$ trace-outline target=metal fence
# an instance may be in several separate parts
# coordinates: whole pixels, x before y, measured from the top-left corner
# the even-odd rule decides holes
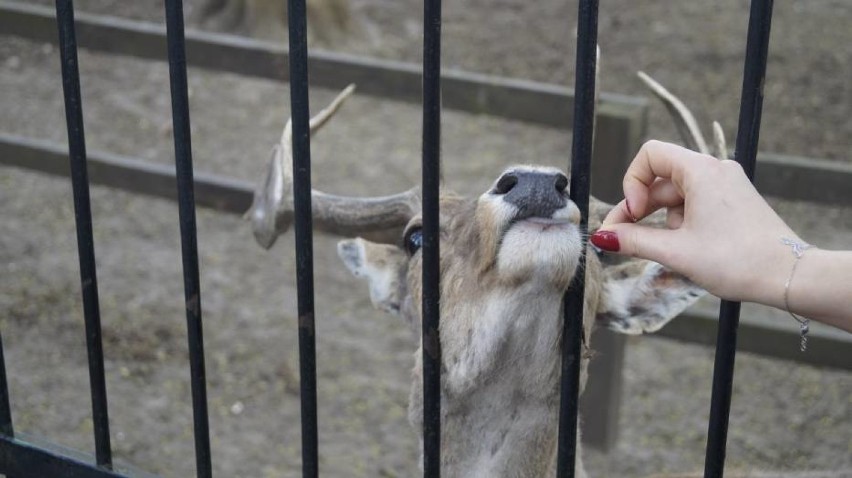
[[[56,0],[61,56],[87,343],[95,441],[95,463],[65,455],[15,438],[0,338],[0,472],[11,478],[62,476],[89,477],[117,477],[129,475],[114,469],[110,441],[88,179],[72,0]],[[424,0],[423,111],[423,310],[424,476],[440,476],[440,383],[439,298],[440,278],[438,238],[440,155],[441,77],[441,0]],[[302,421],[302,464],[304,477],[319,477],[312,245],[311,187],[307,49],[305,0],[289,0],[290,72],[293,128],[295,224],[297,265]],[[197,245],[182,0],[165,0],[177,179],[191,378],[197,477],[212,477],[207,405]],[[594,114],[598,0],[579,0],[579,4],[570,195],[582,212],[581,230],[586,233],[589,196]],[[772,0],[752,0],[735,157],[753,180],[758,140],[772,6]],[[583,274],[578,274],[564,301],[564,334],[558,452],[558,477],[574,476],[582,321]],[[722,477],[724,462],[740,304],[724,301],[720,313],[705,466],[705,477]]]

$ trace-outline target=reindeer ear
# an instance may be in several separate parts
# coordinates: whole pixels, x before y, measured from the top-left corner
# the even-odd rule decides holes
[[[339,241],[337,248],[339,257],[354,276],[367,279],[369,285],[371,301],[375,307],[395,315],[399,315],[406,292],[406,283],[405,278],[408,260],[407,255],[397,247],[384,244],[372,243],[361,238]]]
[[[687,278],[668,269],[657,263],[644,260],[632,260],[625,263],[604,268],[604,282],[596,319],[597,323],[606,326],[615,331],[631,335],[655,332],[700,298],[706,292]]]

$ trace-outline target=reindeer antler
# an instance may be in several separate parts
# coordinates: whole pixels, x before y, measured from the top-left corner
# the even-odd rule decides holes
[[[404,192],[388,196],[363,198],[338,196],[312,190],[312,211],[315,227],[324,231],[342,235],[351,235],[402,227],[421,209],[420,191],[416,187]],[[279,235],[287,231],[294,219],[292,159],[292,120],[288,119],[282,133],[280,142],[273,147],[266,174],[255,191],[253,204],[243,217],[251,221],[255,238],[259,245],[267,249],[273,245]],[[355,89],[355,85],[348,85],[329,105],[310,120],[310,135],[314,134],[326,124]]]
[[[642,71],[638,71],[637,75],[643,82],[664,104],[674,119],[679,132],[683,140],[688,148],[705,154],[709,154],[709,149],[695,118],[689,109],[685,106],[681,100],[672,94],[658,82]]]
[[[719,122],[715,121],[713,123],[714,143],[716,150],[716,157],[721,160],[728,159],[728,152],[725,139],[724,132]]]
[[[643,82],[663,103],[673,118],[680,134],[687,147],[705,154],[713,154],[720,159],[727,159],[726,143],[723,131],[718,122],[713,122],[714,143],[715,151],[711,152],[693,115],[683,102],[646,73],[640,71],[636,74]]]

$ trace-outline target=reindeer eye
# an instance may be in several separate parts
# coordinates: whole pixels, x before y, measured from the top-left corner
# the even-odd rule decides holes
[[[405,249],[411,257],[422,247],[422,227],[415,227],[407,231],[404,238],[403,243]]]

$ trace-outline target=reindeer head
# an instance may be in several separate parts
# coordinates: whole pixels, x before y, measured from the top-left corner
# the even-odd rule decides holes
[[[506,429],[515,429],[514,419],[523,421],[531,430],[519,431],[528,445],[508,442],[504,453],[543,457],[537,463],[549,462],[553,449],[555,408],[558,402],[559,355],[562,329],[561,309],[563,297],[577,271],[582,251],[579,209],[568,197],[568,176],[553,167],[513,166],[499,174],[489,189],[472,198],[444,192],[440,198],[441,340],[443,352],[444,436],[464,437],[472,428],[483,427],[477,450],[461,449],[444,452],[444,459],[458,464],[459,476],[468,476],[483,453],[500,453]],[[359,235],[371,230],[397,229],[396,245],[359,238],[342,240],[338,245],[338,254],[351,273],[368,281],[370,297],[376,308],[404,317],[416,334],[419,327],[422,285],[420,196],[416,188],[400,194],[379,198],[345,198],[312,191],[314,226],[340,234]],[[595,322],[621,332],[635,334],[656,331],[704,293],[689,280],[648,261],[633,260],[604,267],[592,249],[587,250],[584,334],[587,338]],[[249,213],[258,242],[266,248],[287,228],[292,217],[289,121]],[[312,131],[325,122],[352,91],[349,87],[311,122]],[[419,380],[415,379],[411,394],[410,419],[417,426],[422,408]],[[591,198],[589,227],[595,229],[611,206]],[[503,428],[495,424],[495,410],[509,411]],[[500,468],[476,476],[516,476]],[[547,470],[525,468],[518,476],[538,476]],[[420,375],[420,355],[416,354],[415,377]],[[587,359],[582,364],[584,384]],[[529,405],[539,412],[528,413]]]
[[[534,284],[540,288],[564,291],[574,274],[580,255],[579,210],[567,195],[567,177],[557,169],[531,166],[517,166],[508,169],[496,180],[492,187],[477,198],[466,198],[447,193],[442,195],[440,227],[442,281],[445,285],[442,300],[447,311],[469,304],[496,291],[509,291],[522,284]],[[352,273],[369,281],[372,302],[379,308],[392,313],[400,313],[410,320],[419,317],[421,256],[420,250],[422,221],[419,213],[409,220],[401,237],[401,247],[375,243],[359,238],[340,242],[337,249],[340,257]]]

